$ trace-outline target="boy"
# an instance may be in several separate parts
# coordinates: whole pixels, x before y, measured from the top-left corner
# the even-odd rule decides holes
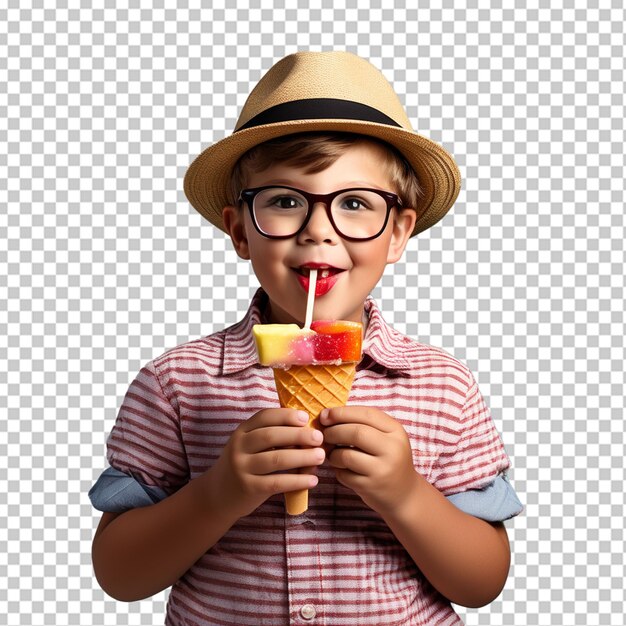
[[[400,260],[409,238],[440,220],[453,203],[461,183],[453,158],[439,146],[414,133],[390,84],[367,62],[346,52],[292,54],[274,66],[251,93],[232,136],[207,149],[191,166],[185,178],[185,192],[196,209],[230,236],[238,256],[250,260],[261,285],[244,320],[229,329],[174,349],[145,366],[128,391],[107,445],[110,465],[90,493],[95,506],[104,512],[93,543],[93,562],[100,585],[113,597],[129,601],[147,597],[173,584],[165,624],[460,624],[450,602],[480,607],[498,596],[509,569],[509,544],[502,521],[520,512],[521,505],[503,476],[509,462],[472,375],[466,367],[441,350],[420,345],[387,326],[369,295],[387,264]],[[250,331],[253,323],[303,323],[309,271],[319,269],[314,318],[363,321],[363,351],[348,406],[321,412],[323,434],[304,427],[308,416],[278,406],[271,369],[258,366]],[[310,487],[310,509],[301,516],[285,516],[282,493]]]

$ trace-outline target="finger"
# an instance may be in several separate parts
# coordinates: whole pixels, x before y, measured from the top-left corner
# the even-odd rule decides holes
[[[265,427],[256,429],[246,434],[242,447],[244,451],[250,454],[255,454],[266,450],[270,450],[276,448],[299,447],[320,447],[323,441],[323,436],[321,432],[310,428],[303,428],[283,426],[274,426],[272,427]]]
[[[330,465],[336,470],[347,470],[355,474],[367,476],[372,473],[373,465],[376,461],[376,458],[357,449],[351,448],[335,448],[328,457]]]
[[[259,491],[263,490],[268,496],[276,494],[313,488],[318,484],[319,480],[317,476],[307,473],[292,473],[290,474],[277,474],[265,476],[259,479]]]
[[[249,473],[256,475],[265,475],[277,472],[284,472],[307,467],[320,465],[325,460],[325,454],[323,448],[308,448],[306,449],[279,449],[256,454],[249,457],[247,469]]]
[[[324,431],[324,443],[331,445],[349,447],[358,449],[370,455],[377,455],[382,453],[385,448],[385,438],[381,431],[366,425],[359,423],[347,423],[326,427]]]
[[[323,410],[320,414],[320,422],[324,427],[339,424],[356,423],[365,425],[383,432],[392,432],[395,428],[397,423],[393,418],[379,409],[374,407],[352,406],[342,406]]]
[[[344,486],[358,493],[368,486],[369,477],[359,474],[347,469],[335,469],[335,476],[338,482]]]
[[[305,411],[299,411],[294,409],[278,408],[260,410],[240,426],[243,432],[250,432],[259,428],[275,426],[304,426],[308,424],[309,416]]]
[[[264,499],[272,495],[316,487],[319,481],[318,477],[312,474],[304,473],[286,473],[282,474],[273,474],[254,477],[247,485],[247,490],[250,495],[260,496]]]

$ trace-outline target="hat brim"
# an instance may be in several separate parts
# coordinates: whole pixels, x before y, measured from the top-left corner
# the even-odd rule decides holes
[[[392,145],[404,156],[417,174],[423,194],[414,208],[418,216],[412,236],[424,231],[440,221],[455,202],[461,187],[461,179],[458,167],[452,156],[441,146],[425,137],[401,127],[362,121],[330,119],[316,119],[281,122],[257,126],[236,132],[208,147],[190,165],[184,179],[184,191],[192,206],[210,222],[223,231],[222,209],[230,203],[230,181],[232,171],[237,161],[249,150],[261,143],[278,137],[305,132],[318,131],[350,132],[372,137]]]

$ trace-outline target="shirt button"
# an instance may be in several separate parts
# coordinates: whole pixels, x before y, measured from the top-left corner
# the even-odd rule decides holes
[[[301,607],[300,612],[302,618],[306,620],[312,620],[316,615],[316,610],[313,604],[306,604]]]

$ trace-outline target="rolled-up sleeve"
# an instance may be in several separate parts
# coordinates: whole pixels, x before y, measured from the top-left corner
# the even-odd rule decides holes
[[[189,480],[189,471],[182,439],[178,412],[165,394],[160,383],[153,363],[149,363],[139,373],[130,386],[118,413],[116,421],[107,441],[107,458],[111,467],[102,474],[90,492],[90,497],[96,508],[116,512],[137,506],[144,506],[173,493]]]
[[[151,505],[167,497],[168,493],[164,490],[158,487],[146,485],[137,480],[134,476],[126,474],[110,466],[100,476],[89,492],[89,498],[94,508],[100,511],[120,513],[135,508]]]
[[[455,445],[450,447],[438,460],[434,484],[455,506],[468,513],[489,521],[503,521],[517,515],[523,510],[523,506],[507,478],[506,474],[510,467],[510,461],[489,410],[473,376],[469,373],[467,392],[460,417]]]
[[[480,489],[469,490],[447,496],[448,500],[461,510],[469,514],[489,522],[499,522],[507,520],[520,514],[523,510],[523,506],[516,493],[506,477],[503,473],[486,486]]]

